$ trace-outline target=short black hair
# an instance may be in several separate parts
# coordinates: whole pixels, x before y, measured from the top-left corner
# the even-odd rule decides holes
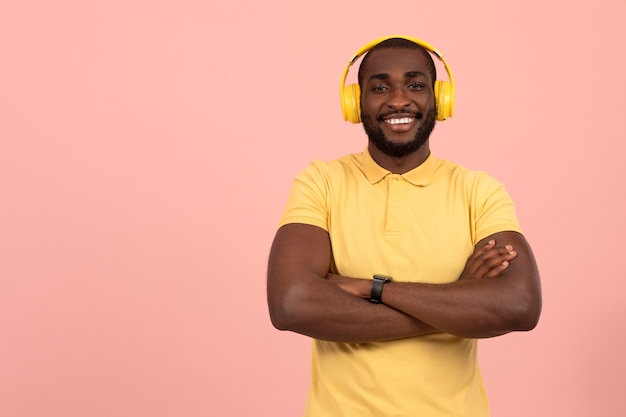
[[[430,53],[422,46],[408,39],[402,38],[389,38],[375,45],[363,58],[359,67],[358,76],[358,83],[362,88],[363,80],[363,72],[371,52],[383,49],[390,49],[394,48],[399,49],[419,50],[426,58],[428,69],[432,79],[433,87],[437,77],[435,64]]]

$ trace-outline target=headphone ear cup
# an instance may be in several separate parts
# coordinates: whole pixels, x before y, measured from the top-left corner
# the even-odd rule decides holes
[[[343,99],[342,106],[343,114],[345,120],[356,124],[361,122],[360,109],[360,88],[358,84],[351,84],[344,87],[342,99]]]
[[[437,112],[437,120],[442,121],[452,116],[453,104],[453,100],[450,83],[443,81],[435,81],[434,93],[436,102]]]

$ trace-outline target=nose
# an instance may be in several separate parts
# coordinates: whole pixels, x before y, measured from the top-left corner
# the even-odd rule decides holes
[[[410,105],[410,101],[408,97],[407,93],[404,88],[398,87],[394,87],[390,92],[387,102],[388,106],[396,110],[402,110]]]

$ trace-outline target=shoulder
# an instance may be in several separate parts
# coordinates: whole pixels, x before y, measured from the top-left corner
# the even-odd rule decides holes
[[[355,170],[359,171],[362,165],[361,160],[361,154],[349,154],[333,160],[328,161],[320,160],[314,160],[310,162],[308,166],[301,171],[298,176],[299,179],[316,179],[314,178],[329,180],[338,179],[344,176],[353,174]]]
[[[467,200],[479,205],[489,201],[501,200],[502,201],[512,201],[511,197],[508,192],[504,184],[484,170],[472,170],[468,169],[462,165],[442,159],[438,159],[434,177],[434,183],[444,187],[450,192],[453,192],[460,196],[462,195]]]
[[[487,172],[483,170],[471,170],[458,163],[443,159],[434,157],[434,162],[436,166],[435,171],[435,179],[447,178],[462,182],[467,185],[494,184],[502,185],[501,183]]]
[[[442,161],[438,171],[440,176],[448,178],[448,190],[466,204],[470,211],[475,237],[475,243],[494,233],[505,231],[522,232],[515,211],[514,203],[504,184],[485,171],[470,170],[458,164],[447,161]]]

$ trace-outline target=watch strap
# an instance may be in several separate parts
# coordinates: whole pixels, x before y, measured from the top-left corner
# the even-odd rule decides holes
[[[382,302],[382,293],[384,284],[391,281],[391,277],[386,276],[382,275],[374,275],[373,278],[371,293],[369,301],[377,304]]]

